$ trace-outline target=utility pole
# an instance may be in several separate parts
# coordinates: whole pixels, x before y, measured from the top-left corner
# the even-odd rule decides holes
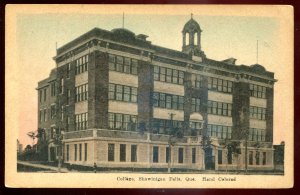
[[[123,11],[122,23],[122,27],[124,30],[124,13]]]
[[[173,116],[176,114],[172,113],[169,113],[171,120],[171,130],[169,131],[169,135],[168,146],[169,144],[168,152],[169,150],[168,159],[168,173],[171,173],[171,150],[172,152],[171,147],[171,140],[172,136],[173,136],[171,132],[173,129]]]
[[[256,62],[258,65],[258,38],[257,40],[257,44],[256,47],[257,45],[256,52]]]
[[[245,135],[246,133],[245,138],[245,174],[247,174],[248,162],[248,130],[246,130]]]

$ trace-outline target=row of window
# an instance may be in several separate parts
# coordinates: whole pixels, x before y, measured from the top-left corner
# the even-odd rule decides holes
[[[212,137],[216,137],[222,139],[231,139],[232,133],[232,128],[231,126],[227,126],[217,125],[208,124],[207,127],[207,135]]]
[[[266,108],[257,107],[253,106],[250,106],[250,115],[249,117],[254,119],[265,120],[266,118]]]
[[[201,102],[199,98],[191,98],[191,111],[194,112],[200,112],[200,106]]]
[[[41,109],[39,112],[39,122],[46,122],[48,118],[48,110],[46,107],[45,109]],[[56,114],[56,107],[55,105],[51,105],[49,110],[50,112],[50,118],[53,119],[54,119],[54,118]]]
[[[249,165],[253,165],[254,163],[254,151],[249,151]],[[255,153],[255,163],[256,165],[260,165],[260,153],[261,152],[257,151]],[[266,152],[262,152],[262,165],[266,165]]]
[[[208,114],[212,114],[226,116],[231,116],[232,114],[232,104],[228,103],[218,102],[212,101],[208,101],[207,108],[207,112]]]
[[[182,85],[184,80],[184,72],[179,70],[162,67],[156,66],[154,66],[154,80],[159,81],[170,83],[178,84]]]
[[[130,102],[137,102],[137,88],[135,87],[133,87],[121,85],[109,83],[109,99],[112,100],[116,100]]]
[[[266,87],[252,84],[249,85],[250,89],[250,96],[256,97],[259,98],[266,98]]]
[[[153,133],[166,134],[170,134],[171,130],[177,128],[182,128],[183,121],[179,121],[173,120],[174,121],[162,119],[153,119]]]
[[[172,109],[179,110],[183,110],[184,101],[184,97],[182,96],[168,94],[156,92],[154,92],[153,95],[153,106],[156,107]]]
[[[153,133],[164,134],[170,134],[172,129],[176,129],[180,130],[183,126],[183,121],[172,120],[160,119],[153,119]],[[194,131],[195,136],[197,134],[201,135],[202,133],[201,128],[202,130],[202,123],[200,122],[192,122],[191,120],[190,125],[190,130]]]
[[[137,75],[137,70],[138,62],[137,60],[125,57],[109,54],[109,70],[116,71],[129,74]]]
[[[223,92],[228,93],[232,93],[232,81],[229,81],[221,79],[216,78],[208,77],[208,88],[209,90]]]
[[[76,144],[72,145],[74,146],[74,161],[83,161],[81,160],[87,161],[88,149],[88,144],[86,143],[84,143],[84,156],[82,159],[82,144]],[[70,147],[71,145],[69,144],[67,145],[66,146],[66,160],[69,161],[70,159]],[[78,155],[79,152],[79,157]]]
[[[77,86],[76,89],[75,101],[77,102],[84,101],[88,99],[88,84],[82,84],[84,85]]]
[[[267,130],[263,129],[250,128],[249,131],[248,140],[253,141],[265,141],[266,135],[266,131]]]
[[[75,60],[75,73],[76,75],[84,72],[88,71],[88,67],[89,57],[90,56],[87,55],[83,56]],[[69,71],[69,66],[68,69]]]
[[[253,165],[254,163],[254,151],[249,151],[249,158],[248,163],[249,165]],[[218,150],[218,164],[223,164],[223,152],[222,150]],[[255,163],[256,165],[260,165],[260,152],[256,151],[255,154]],[[266,152],[262,152],[262,165],[266,165]],[[232,154],[230,153],[226,154],[228,155],[227,158],[227,162],[228,164],[232,164]]]
[[[137,119],[137,117],[133,115],[122,114],[118,113],[109,113],[109,128],[115,130],[121,130],[132,131],[136,131]]]
[[[108,143],[108,161],[115,161],[115,144]],[[120,148],[119,155],[119,161],[122,162],[126,162],[126,144],[120,144],[119,150]],[[131,162],[137,162],[137,145],[131,145]]]
[[[76,114],[75,117],[75,129],[78,130],[86,130],[88,127],[88,113],[83,113],[79,114]]]
[[[159,146],[153,146],[153,152],[152,159],[153,163],[156,163],[161,162],[163,161],[159,159]],[[178,150],[178,155],[177,162],[181,164],[184,162],[184,149],[181,147],[179,147]],[[170,159],[172,159],[169,147],[166,147],[165,154],[166,154],[165,158],[165,162],[168,163]],[[196,148],[192,148],[191,152],[192,162],[193,164],[196,163]]]
[[[196,79],[192,82],[193,87],[197,88],[200,89],[198,88],[203,88],[204,86],[204,77],[201,75],[194,75],[192,76]]]

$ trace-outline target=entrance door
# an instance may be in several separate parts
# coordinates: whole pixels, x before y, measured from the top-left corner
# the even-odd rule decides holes
[[[55,147],[50,147],[50,161],[55,161],[56,160]]]
[[[210,147],[209,147],[205,149],[205,166],[206,170],[215,170],[215,155],[214,157],[212,151],[214,150]]]

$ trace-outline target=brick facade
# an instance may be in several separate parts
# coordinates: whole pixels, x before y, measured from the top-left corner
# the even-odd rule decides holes
[[[115,29],[110,32],[96,28],[73,41],[58,49],[55,59],[57,66],[54,78],[56,84],[56,97],[45,104],[56,103],[56,118],[46,123],[39,123],[39,127],[50,128],[50,124],[54,123],[56,129],[65,130],[64,141],[64,162],[68,163],[92,166],[96,162],[98,166],[118,168],[156,168],[165,169],[169,167],[166,158],[166,149],[171,143],[171,164],[172,168],[201,170],[206,169],[245,169],[245,139],[251,127],[250,122],[250,83],[266,87],[266,98],[259,97],[257,105],[266,103],[266,118],[259,121],[260,125],[266,124],[266,140],[260,143],[260,148],[255,141],[249,141],[247,155],[255,153],[258,164],[248,165],[249,169],[273,169],[273,152],[272,148],[273,132],[273,121],[274,73],[268,72],[260,65],[254,65],[250,66],[230,64],[226,61],[217,61],[207,58],[201,48],[200,36],[196,45],[185,42],[182,52],[156,46],[140,36],[125,29]],[[166,133],[154,133],[153,119],[161,119],[159,128],[166,128],[171,122],[182,122],[183,137],[170,136]],[[76,88],[80,84],[88,84],[88,99],[81,102],[75,102]],[[80,130],[75,128],[76,119],[75,114],[88,113],[88,126]],[[83,73],[75,74],[77,59],[88,55],[88,70]],[[231,164],[229,160],[227,143],[238,142],[236,147],[240,150],[240,154],[233,154]],[[109,99],[109,82],[123,86],[113,93],[119,93],[117,99]],[[125,130],[129,117],[137,115],[137,131]],[[202,125],[196,134],[191,130],[191,116],[196,113],[200,119],[195,121]],[[137,74],[130,72],[126,72],[124,67],[132,59],[137,61]],[[137,87],[137,102],[131,102],[124,98],[132,89]],[[177,104],[173,95],[184,97],[183,110],[169,105]],[[153,97],[155,89],[167,96],[161,95],[161,104],[155,107]],[[200,98],[200,108],[195,113],[192,109],[192,98]],[[111,71],[109,55],[119,56],[114,61],[116,68]],[[195,86],[195,75],[201,76],[201,86]],[[46,80],[39,83],[38,90],[42,90],[50,80]],[[179,83],[178,71],[184,72],[183,83]],[[112,129],[109,124],[109,120],[115,120],[116,128]],[[64,81],[64,91],[60,93],[60,85],[62,77]],[[217,107],[209,108],[208,101],[213,101]],[[228,112],[228,105],[232,105],[232,114],[223,114]],[[228,137],[229,131],[223,129],[232,128],[232,136]],[[153,154],[153,147],[158,147],[158,154]],[[109,118],[109,112],[116,114],[114,119]],[[208,135],[208,125],[212,128],[212,135]],[[114,161],[108,161],[108,155],[114,156]],[[154,66],[160,67],[160,72],[155,72]],[[216,113],[209,113],[208,109],[216,109]],[[196,23],[190,21],[184,28],[190,28],[191,23]],[[177,115],[171,121],[170,117],[172,113]],[[119,160],[121,156],[125,158],[125,162]],[[39,109],[43,107],[44,103],[40,102]],[[114,144],[114,149],[110,148],[109,144]],[[132,152],[136,146],[136,156]],[[158,158],[158,162],[154,162],[154,157]],[[156,80],[153,75],[158,73]],[[232,86],[232,91],[226,91]],[[60,116],[64,112],[64,119]],[[68,99],[68,90],[71,91]],[[81,152],[82,158],[78,160]],[[120,149],[121,143],[124,148]],[[70,120],[67,125],[68,116]],[[179,157],[183,158],[181,163]]]

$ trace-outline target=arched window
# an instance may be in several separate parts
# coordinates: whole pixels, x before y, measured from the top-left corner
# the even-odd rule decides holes
[[[193,42],[194,40],[194,45],[197,45],[198,41],[198,32],[197,32],[195,33],[194,34],[194,39]]]
[[[185,36],[185,41],[188,46],[190,44],[189,39],[189,33],[186,33]]]

